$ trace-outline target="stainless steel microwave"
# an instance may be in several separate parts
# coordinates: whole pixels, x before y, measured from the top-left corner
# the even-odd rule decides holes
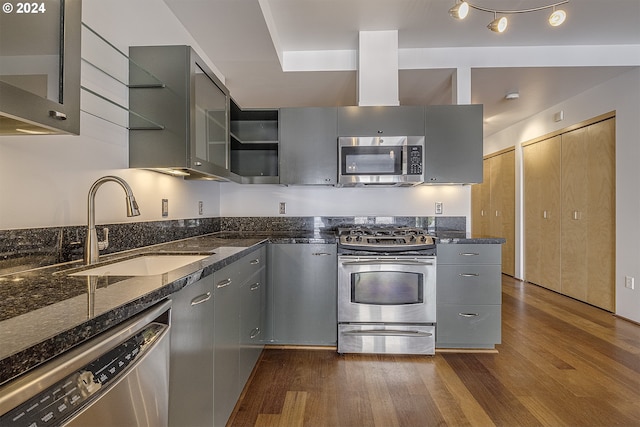
[[[381,136],[379,137],[339,137],[338,141],[339,161],[339,184],[345,186],[372,186],[377,185],[410,186],[424,182],[424,164],[425,138],[413,136],[397,136],[391,137]]]

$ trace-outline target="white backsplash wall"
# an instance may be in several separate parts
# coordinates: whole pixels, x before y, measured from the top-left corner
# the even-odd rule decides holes
[[[81,111],[81,132],[79,136],[0,136],[0,230],[86,224],[87,194],[92,183],[102,175],[115,174],[129,181],[140,207],[141,217],[126,218],[124,191],[115,183],[106,183],[98,191],[96,201],[96,219],[98,224],[192,218],[198,218],[198,201],[204,201],[203,217],[215,217],[219,215],[219,184],[212,182],[186,181],[149,171],[128,169],[128,131],[124,128]],[[127,53],[129,45],[164,44],[189,44],[200,50],[192,38],[162,0],[83,0],[83,22],[90,26],[122,51]],[[117,88],[112,79],[82,63],[82,85],[115,96],[120,103],[123,91],[126,102],[126,87]],[[102,108],[83,91],[81,108],[95,114]],[[85,37],[82,44],[83,57],[91,57],[96,39]],[[161,201],[164,197],[169,200],[169,216],[164,219],[161,214]],[[119,74],[127,76],[128,72],[126,68]],[[120,67],[126,67],[125,60]]]
[[[368,215],[381,216],[435,216],[435,202],[443,202],[443,216],[466,216],[469,223],[470,207],[470,186],[420,186],[405,188],[345,188],[302,186],[254,185],[243,185],[232,183],[222,183],[220,187],[220,216],[279,216],[279,202],[286,202],[286,216],[364,216]],[[471,228],[467,222],[467,229]]]

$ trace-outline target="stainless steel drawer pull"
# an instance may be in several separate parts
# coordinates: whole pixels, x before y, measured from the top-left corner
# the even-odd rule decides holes
[[[256,282],[250,286],[250,291],[254,291],[259,289],[261,287],[261,283],[260,282]]]
[[[311,254],[314,256],[328,256],[332,255],[331,253],[321,252],[316,252]]]
[[[480,275],[477,273],[460,273],[459,276],[464,277],[477,277]]]
[[[207,294],[203,294],[196,297],[191,300],[191,306],[195,306],[199,304],[203,303],[207,301],[211,298],[211,293],[209,292],[205,293]]]
[[[393,336],[416,337],[425,337],[432,336],[432,334],[427,332],[417,331],[390,330],[389,330],[353,330],[349,331],[345,331],[343,335],[362,336]]]
[[[250,335],[250,339],[253,339],[257,337],[260,333],[260,328],[255,328],[251,331]]]
[[[459,313],[459,316],[464,317],[475,317],[479,316],[479,313]]]
[[[480,255],[479,253],[459,253],[460,256],[475,256]]]
[[[260,260],[259,259],[255,259],[251,261],[250,260],[250,265],[256,265],[260,263]]]
[[[216,287],[219,288],[223,288],[230,285],[232,283],[232,279],[230,278],[228,278],[218,283]]]

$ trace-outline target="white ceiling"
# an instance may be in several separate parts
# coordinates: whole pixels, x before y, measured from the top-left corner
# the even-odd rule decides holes
[[[485,27],[493,18],[493,14],[472,10],[467,20],[457,21],[449,17],[448,10],[456,0],[164,0],[224,76],[233,97],[242,108],[270,108],[300,106],[328,106],[357,105],[357,55],[359,31],[397,30],[399,55],[399,96],[401,105],[452,104],[452,77],[458,68],[471,70],[471,102],[484,104],[485,136],[490,135],[576,94],[640,65],[640,0],[573,0],[560,7],[567,11],[568,19],[561,27],[551,28],[546,21],[550,10],[509,15],[509,29],[503,34],[492,33]],[[490,9],[519,10],[554,4],[555,0],[471,0],[475,4]],[[520,94],[520,100],[506,102],[503,95],[516,89]]]

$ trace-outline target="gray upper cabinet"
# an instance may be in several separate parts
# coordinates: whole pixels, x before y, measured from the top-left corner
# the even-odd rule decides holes
[[[278,183],[278,157],[279,153],[278,132],[278,110],[268,109],[259,109],[245,110],[240,108],[232,99],[230,106],[230,139],[232,180],[242,183]]]
[[[426,106],[426,151],[425,182],[436,184],[456,183],[461,184],[482,182],[483,140],[482,118],[483,112],[482,105],[439,105],[435,106]]]
[[[357,107],[338,107],[338,136],[354,137],[369,136],[424,136],[425,126],[424,106]]]
[[[280,150],[280,183],[287,185],[335,185],[337,181],[337,107],[310,107],[308,108],[281,108],[279,115]]]
[[[14,6],[14,13],[7,10],[0,14],[0,95],[0,134],[7,135],[58,134],[64,133],[80,134],[80,79],[81,57],[81,0],[54,0],[45,2],[4,3],[7,7]]]
[[[129,166],[133,168],[148,168],[193,178],[228,177],[230,173],[229,136],[229,92],[190,46],[144,46],[130,48],[129,105],[130,109]]]

